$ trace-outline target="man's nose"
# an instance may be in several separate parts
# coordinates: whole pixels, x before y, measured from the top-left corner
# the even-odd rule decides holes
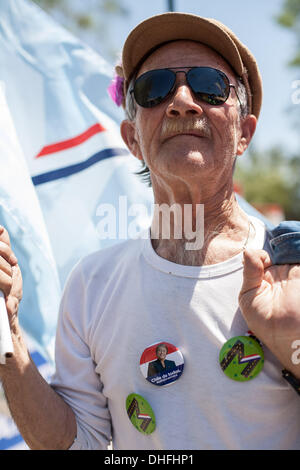
[[[180,80],[175,85],[175,91],[173,92],[171,100],[167,108],[166,112],[169,117],[185,117],[188,115],[200,115],[204,112],[201,106],[195,99],[191,90],[185,81]]]

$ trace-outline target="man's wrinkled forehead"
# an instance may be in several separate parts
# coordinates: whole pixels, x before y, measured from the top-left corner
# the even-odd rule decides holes
[[[216,51],[202,43],[189,40],[178,40],[166,43],[155,49],[151,54],[146,57],[138,69],[136,76],[138,76],[150,70],[161,68],[170,68],[180,66],[209,66],[220,69],[234,78],[235,74],[228,62],[219,54]]]

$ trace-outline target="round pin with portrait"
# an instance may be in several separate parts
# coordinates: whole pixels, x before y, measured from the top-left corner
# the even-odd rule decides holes
[[[178,380],[182,374],[184,367],[184,359],[180,350],[172,344],[164,341],[160,341],[147,347],[142,354],[140,360],[140,369],[144,378],[152,384],[158,386],[162,386],[169,385]]]

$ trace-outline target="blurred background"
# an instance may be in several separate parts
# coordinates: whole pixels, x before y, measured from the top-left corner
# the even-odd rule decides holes
[[[250,49],[256,57],[262,74],[264,89],[263,107],[256,134],[250,147],[245,155],[239,159],[235,175],[236,191],[271,220],[276,223],[283,219],[300,219],[300,76],[300,0],[282,0],[241,2],[237,0],[213,0],[209,2],[198,0],[157,0],[137,2],[134,0],[45,0],[33,0],[54,17],[53,18],[104,57],[113,66],[118,60],[123,42],[131,29],[142,20],[150,16],[170,10],[187,12],[215,18],[228,25]]]

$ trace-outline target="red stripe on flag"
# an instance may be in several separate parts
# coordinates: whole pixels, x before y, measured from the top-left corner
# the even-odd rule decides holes
[[[96,134],[102,132],[106,130],[100,123],[97,123],[91,127],[81,134],[72,138],[43,147],[43,148],[36,157],[37,158],[57,152],[68,149],[81,144]]]

